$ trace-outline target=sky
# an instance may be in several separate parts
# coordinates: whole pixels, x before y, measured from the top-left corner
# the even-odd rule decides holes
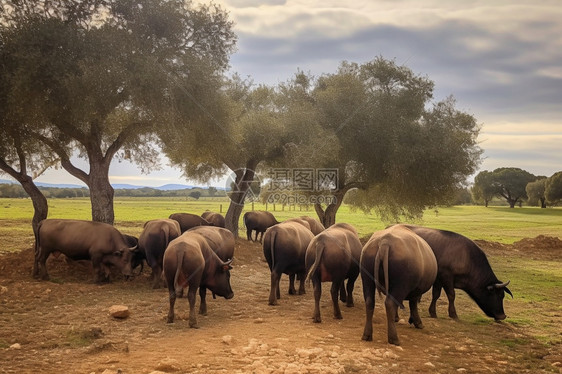
[[[342,60],[363,63],[380,56],[406,66],[416,74],[426,76],[435,83],[434,102],[440,101],[452,95],[455,99],[457,108],[474,116],[481,126],[479,141],[484,153],[479,171],[505,167],[519,167],[537,175],[549,176],[562,169],[562,5],[561,1],[475,0],[358,0],[347,2],[332,0],[215,0],[229,13],[238,37],[237,50],[231,57],[231,71],[252,79],[257,84],[275,85],[291,78],[299,69],[317,76],[326,73],[335,73]],[[162,170],[145,175],[135,166],[126,162],[114,162],[110,171],[110,182],[154,186],[170,183],[196,184],[183,178],[181,171],[167,166],[167,160],[162,156]],[[36,181],[51,183],[82,183],[63,171],[49,170]],[[211,181],[209,185],[221,185],[224,180]]]

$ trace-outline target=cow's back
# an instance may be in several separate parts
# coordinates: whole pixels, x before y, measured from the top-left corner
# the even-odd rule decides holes
[[[228,230],[224,228],[212,226],[199,226],[186,231],[189,232],[196,232],[205,238],[210,246],[220,259],[224,261],[232,259],[234,255],[235,241],[234,235]]]
[[[62,219],[46,219],[41,222],[39,233],[39,243],[43,250],[50,252],[60,252],[73,259],[85,259],[89,258],[92,251],[111,252],[118,249],[124,249],[128,247],[121,233],[112,226],[108,224],[98,222]]]

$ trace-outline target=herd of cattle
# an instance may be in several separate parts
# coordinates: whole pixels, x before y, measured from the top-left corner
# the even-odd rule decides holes
[[[372,321],[376,290],[386,295],[385,304],[389,343],[400,345],[395,326],[398,316],[398,308],[404,308],[403,301],[408,299],[410,312],[409,322],[417,328],[423,328],[417,305],[422,295],[432,287],[432,299],[429,309],[430,317],[436,317],[436,302],[444,287],[449,303],[448,313],[451,318],[458,318],[454,303],[455,288],[464,290],[488,316],[500,320],[505,319],[503,301],[505,293],[513,296],[507,286],[509,282],[503,283],[497,279],[484,253],[472,240],[453,232],[410,225],[398,224],[373,233],[366,244],[362,245],[354,227],[345,223],[339,223],[325,229],[318,220],[305,216],[280,222],[268,211],[251,211],[243,216],[248,241],[262,241],[264,256],[271,272],[269,305],[276,305],[280,296],[279,284],[282,273],[289,275],[289,294],[296,294],[295,279],[299,281],[299,294],[305,293],[305,280],[312,281],[315,303],[313,317],[314,322],[322,322],[319,307],[322,282],[331,282],[331,295],[334,318],[342,319],[339,300],[353,307],[353,291],[356,279],[361,275],[366,311],[366,319],[362,340],[372,341]],[[217,213],[205,212],[201,216],[187,213],[174,213],[169,218],[147,221],[138,239],[121,233],[111,225],[97,222],[48,218],[40,223],[36,235],[33,277],[49,280],[45,262],[51,253],[57,258],[61,253],[74,260],[91,260],[96,283],[109,280],[110,266],[116,267],[127,277],[132,276],[135,268],[146,262],[152,269],[152,287],[157,288],[167,285],[169,292],[168,324],[174,321],[174,303],[186,287],[189,306],[189,327],[197,327],[195,304],[198,289],[200,297],[200,314],[206,314],[206,290],[230,300],[234,295],[230,283],[230,273],[235,245],[234,234],[225,228],[224,217]]]

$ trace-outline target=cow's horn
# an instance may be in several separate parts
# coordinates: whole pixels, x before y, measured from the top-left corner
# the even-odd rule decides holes
[[[138,245],[136,245],[132,247],[127,248],[131,251],[134,251],[138,249]]]
[[[504,283],[498,283],[494,285],[494,287],[500,289],[498,288],[503,288],[507,287],[507,285],[511,282],[509,281],[508,281]]]

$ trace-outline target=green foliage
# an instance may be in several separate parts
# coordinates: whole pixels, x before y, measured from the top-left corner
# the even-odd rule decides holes
[[[526,187],[527,199],[527,204],[534,206],[540,206],[545,209],[546,205],[545,202],[546,198],[545,195],[547,178],[543,177],[533,182],[528,183]]]
[[[534,182],[538,177],[526,171],[519,168],[509,167],[498,168],[491,172],[487,171],[480,172],[475,178],[475,182],[472,191],[474,198],[478,201],[484,201],[486,206],[493,197],[500,197],[506,200],[512,209],[516,203],[521,204],[527,197],[526,187],[530,182]]]
[[[558,204],[562,199],[562,171],[561,171],[554,174],[547,179],[545,187],[545,196],[548,201],[552,204]]]

